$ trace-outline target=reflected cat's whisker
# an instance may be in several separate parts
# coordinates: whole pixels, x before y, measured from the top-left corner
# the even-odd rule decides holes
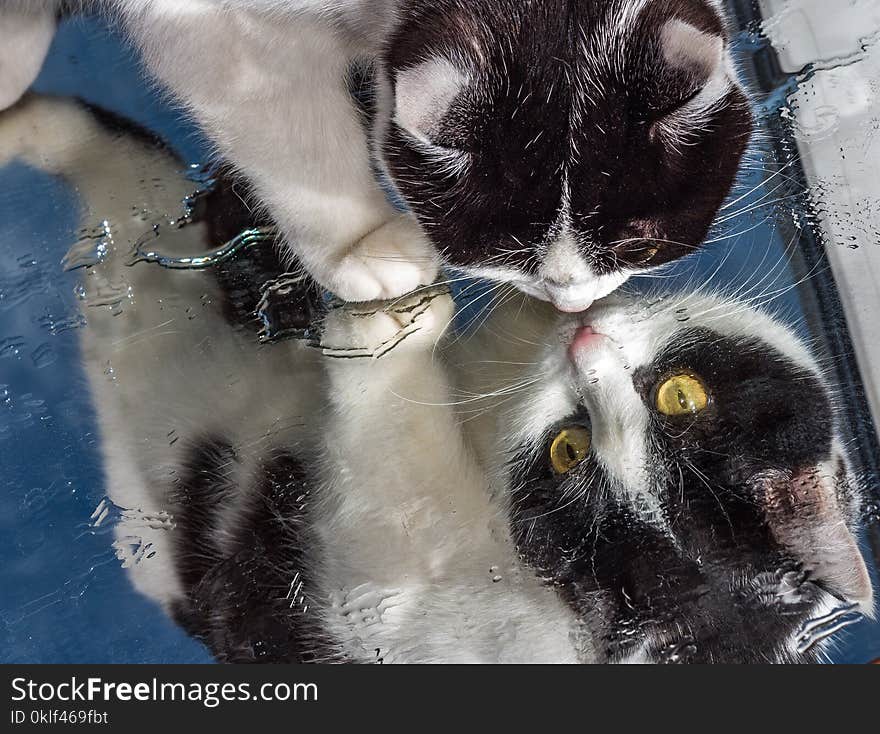
[[[477,402],[494,397],[503,397],[523,390],[541,381],[542,376],[534,378],[484,394],[476,394],[459,401],[437,402],[428,402],[415,400],[399,394],[393,391],[390,391],[394,396],[410,404],[419,405],[430,407],[453,407]]]
[[[706,315],[730,306],[732,301],[736,306],[734,311],[725,311],[722,316],[727,317],[751,308],[760,303],[765,304],[783,295],[815,275],[812,271],[790,286],[773,291],[764,290],[756,293],[765,283],[773,283],[783,268],[789,265],[796,249],[796,234],[785,249],[782,255],[773,266],[766,270],[760,279],[753,284],[746,283],[727,295],[730,301],[721,303],[694,314],[695,318],[704,318]],[[753,271],[760,274],[767,254]]]

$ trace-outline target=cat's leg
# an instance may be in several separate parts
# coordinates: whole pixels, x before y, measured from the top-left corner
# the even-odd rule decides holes
[[[391,305],[374,304],[352,305],[331,311],[326,318],[322,339],[328,382],[328,410],[324,429],[328,484],[343,503],[344,527],[335,528],[355,545],[365,532],[379,534],[383,541],[362,543],[365,578],[380,578],[388,565],[386,556],[389,545],[399,546],[399,558],[410,558],[417,566],[419,550],[445,547],[446,539],[466,530],[488,505],[485,490],[485,478],[468,451],[451,404],[451,384],[437,345],[445,328],[451,323],[453,310],[449,295],[432,290]],[[423,520],[427,523],[420,535],[410,535],[405,526],[410,521],[419,524]],[[400,509],[412,507],[409,520],[401,524]]]
[[[577,658],[571,644],[571,612],[531,573],[522,574],[508,530],[505,499],[492,491],[492,483],[463,434],[452,365],[440,357],[449,347],[437,342],[453,316],[450,298],[432,289],[390,305],[351,305],[328,314],[322,339],[328,382],[322,436],[322,509],[315,526],[325,552],[318,583],[328,601],[326,623],[335,639],[350,641],[347,649],[355,659],[376,660],[377,649],[385,662],[573,662]],[[499,635],[501,628],[517,632]]]
[[[376,660],[378,650],[384,662],[410,662],[445,659],[447,646],[428,641],[454,625],[444,610],[456,609],[454,602],[431,601],[448,590],[456,595],[470,573],[461,552],[489,567],[479,549],[487,534],[476,506],[487,507],[481,475],[473,468],[449,407],[450,394],[444,368],[434,357],[434,345],[453,314],[449,297],[435,295],[383,308],[382,304],[351,305],[328,313],[322,338],[327,376],[327,406],[322,433],[322,498],[328,511],[317,517],[316,533],[326,551],[317,584],[328,601],[326,625],[335,639],[346,641],[346,650],[355,660]],[[454,649],[472,663],[471,645],[464,643]]]
[[[0,110],[8,108],[17,102],[34,81],[39,73],[55,33],[57,4],[50,0],[34,0],[28,2],[0,0]]]
[[[436,273],[435,254],[412,216],[395,212],[376,182],[371,165],[367,132],[346,85],[353,56],[364,51],[322,17],[305,10],[288,19],[284,16],[269,17],[226,4],[220,9],[214,2],[165,0],[127,5],[126,25],[142,51],[149,70],[190,109],[222,153],[249,179],[279,225],[292,252],[318,282],[347,301],[393,298],[433,280]]]
[[[450,389],[440,347],[445,331],[452,324],[454,307],[448,291],[439,285],[391,303],[370,303],[346,305],[331,309],[324,321],[321,342],[325,365],[331,380],[331,400],[341,413],[366,407],[387,414],[394,412],[402,423],[427,419],[429,423],[455,421],[451,410],[436,407],[448,403]],[[402,412],[389,411],[389,401],[395,399],[389,388],[396,392]]]

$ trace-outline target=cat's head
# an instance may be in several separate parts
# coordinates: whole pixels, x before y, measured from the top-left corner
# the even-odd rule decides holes
[[[568,311],[579,311],[616,288],[632,274],[676,259],[699,247],[732,184],[752,126],[747,100],[735,77],[723,18],[714,0],[548,0],[528,3],[517,0],[445,0],[415,4],[403,16],[383,62],[395,96],[391,121],[379,134],[380,154],[389,175],[448,264],[474,275],[517,284],[524,291]]]
[[[512,485],[510,522],[522,558],[552,585],[577,614],[607,659],[693,662],[810,660],[822,649],[821,638],[873,609],[871,583],[855,538],[860,496],[836,430],[833,401],[818,365],[788,327],[743,304],[696,294],[648,303],[612,296],[578,317],[565,317],[558,334],[532,369],[532,386],[501,413],[505,484]]]

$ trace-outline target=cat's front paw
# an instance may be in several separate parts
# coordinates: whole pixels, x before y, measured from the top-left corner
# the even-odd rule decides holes
[[[397,298],[434,281],[438,271],[438,261],[436,253],[416,221],[410,215],[398,215],[356,243],[339,263],[333,276],[330,290],[341,299],[350,302],[365,302]]]
[[[454,305],[448,289],[443,286],[435,286],[395,301],[341,305],[331,310],[325,318],[321,346],[324,354],[329,357],[342,358],[380,358],[390,353],[410,352],[431,348],[435,345],[452,322],[454,314]]]
[[[39,73],[55,32],[56,22],[54,8],[25,9],[24,8],[0,8],[0,110],[7,109],[17,102],[34,81]]]

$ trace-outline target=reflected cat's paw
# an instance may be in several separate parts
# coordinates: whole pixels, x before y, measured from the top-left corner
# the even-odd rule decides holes
[[[393,350],[407,352],[433,347],[452,322],[454,315],[454,304],[447,288],[440,286],[434,286],[407,297],[390,302],[377,302],[361,304],[347,304],[331,310],[325,318],[322,342],[323,353],[327,356],[344,358],[365,357],[380,358]]]

